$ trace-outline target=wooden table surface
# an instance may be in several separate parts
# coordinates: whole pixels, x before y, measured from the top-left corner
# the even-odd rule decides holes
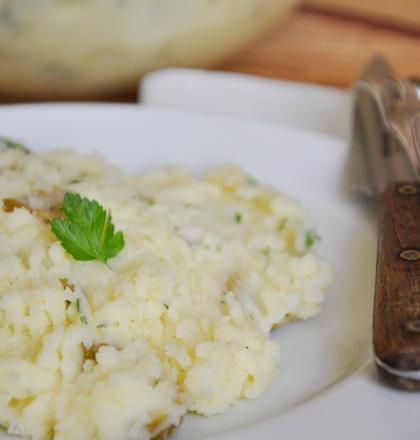
[[[218,67],[218,69],[259,75],[296,81],[331,85],[341,87],[349,87],[356,79],[371,56],[376,53],[382,53],[388,58],[399,75],[408,76],[420,76],[420,27],[419,32],[387,22],[369,20],[362,17],[350,18],[343,14],[323,11],[318,8],[308,7],[299,7],[290,16],[256,44],[243,50],[226,63]]]

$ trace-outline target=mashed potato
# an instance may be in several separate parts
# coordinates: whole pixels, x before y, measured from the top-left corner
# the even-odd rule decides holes
[[[186,168],[174,167],[134,177],[106,163],[98,155],[83,156],[71,151],[60,151],[43,154],[27,154],[16,149],[0,149],[0,423],[10,433],[34,439],[79,440],[150,439],[178,424],[187,410],[208,416],[226,411],[241,399],[258,397],[272,382],[278,373],[279,347],[269,338],[271,329],[292,319],[305,319],[317,314],[331,278],[328,265],[314,253],[304,210],[295,201],[251,179],[235,166],[227,165],[210,170],[202,179],[196,179]],[[75,261],[62,247],[50,230],[47,218],[57,216],[64,192],[73,192],[96,200],[112,212],[114,225],[125,235],[125,248],[107,263]]]

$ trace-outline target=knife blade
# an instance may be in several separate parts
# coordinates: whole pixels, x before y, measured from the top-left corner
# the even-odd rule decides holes
[[[381,84],[388,81],[392,81],[395,76],[391,68],[381,56],[375,56],[366,68],[355,88],[355,96],[353,120],[353,130],[351,164],[351,174],[352,184],[359,190],[366,194],[375,196],[381,194],[391,182],[401,180],[411,181],[416,179],[415,169],[397,134],[393,132],[386,119],[381,98],[378,91]]]
[[[407,390],[420,390],[420,191],[417,135],[420,140],[420,132],[417,120],[420,110],[420,103],[414,88],[409,83],[398,79],[383,58],[377,56],[369,64],[354,89],[353,131],[351,144],[352,158],[351,168],[355,187],[365,194],[379,197],[381,201],[373,321],[373,346],[377,368],[381,376],[389,383]]]

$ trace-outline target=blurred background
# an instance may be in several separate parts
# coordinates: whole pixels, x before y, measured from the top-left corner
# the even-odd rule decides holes
[[[171,66],[203,67],[216,70],[246,73],[267,77],[347,88],[353,83],[372,54],[379,52],[387,57],[401,76],[416,77],[420,74],[420,0],[139,0],[0,0],[0,103],[63,100],[136,101],[138,81],[143,74],[159,68]]]

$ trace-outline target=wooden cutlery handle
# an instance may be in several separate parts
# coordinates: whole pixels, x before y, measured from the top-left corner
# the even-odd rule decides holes
[[[374,348],[377,366],[380,373],[387,381],[401,388],[411,390],[420,390],[420,183],[398,183],[390,186],[384,194],[379,236],[373,326]]]

